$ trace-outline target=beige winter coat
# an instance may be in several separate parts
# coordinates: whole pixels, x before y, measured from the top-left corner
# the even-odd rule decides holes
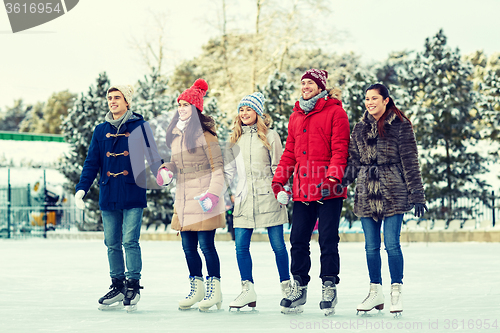
[[[185,134],[175,127],[172,132],[177,135],[173,140],[171,145],[172,155],[171,162],[163,164],[176,175],[176,189],[173,218],[170,225],[173,230],[188,231],[207,231],[225,227],[225,209],[223,193],[224,187],[223,160],[217,138],[208,132],[203,135],[200,128],[199,136],[196,142],[196,151],[192,154],[188,152],[185,140]],[[193,198],[207,192],[219,196],[219,201],[215,208],[209,213],[204,213],[199,202]],[[194,167],[202,169],[194,171]]]
[[[274,196],[271,185],[274,174],[280,160],[283,150],[279,135],[273,130],[269,129],[266,136],[272,150],[267,149],[257,134],[257,126],[242,126],[242,134],[237,143],[229,151],[228,161],[235,160],[231,163],[226,163],[225,169],[228,182],[237,174],[237,184],[235,192],[235,205],[233,215],[233,225],[237,228],[256,228],[280,225],[288,222],[287,208],[278,203]]]

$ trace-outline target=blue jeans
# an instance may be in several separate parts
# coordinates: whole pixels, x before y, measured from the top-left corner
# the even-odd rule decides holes
[[[250,243],[253,229],[241,228],[235,228],[235,243],[237,260],[241,278],[242,281],[248,280],[253,283],[252,270],[252,261],[250,253]],[[280,282],[290,279],[289,270],[289,262],[288,255],[284,240],[283,231],[283,225],[278,225],[267,228],[269,240],[272,248],[275,254],[276,262],[280,278]]]
[[[110,268],[110,277],[122,280],[126,278],[139,280],[141,276],[142,262],[139,242],[142,219],[143,208],[131,208],[133,209],[111,210],[102,210],[102,218],[104,230],[104,242],[107,247],[108,260]],[[124,262],[123,247],[125,250],[125,260]],[[127,272],[125,272],[125,264],[126,262]]]
[[[403,217],[403,214],[398,214],[384,218],[383,229],[385,250],[387,251],[389,268],[391,279],[391,283],[402,283],[404,262],[400,244],[400,234]],[[381,257],[380,253],[381,237],[381,229],[382,221],[377,221],[368,217],[363,217],[361,220],[365,238],[365,247],[368,270],[369,270],[370,283],[382,284],[381,269]]]
[[[182,245],[189,271],[189,275],[192,276],[202,277],[202,262],[198,250],[198,242],[205,258],[208,274],[208,276],[220,278],[220,261],[215,246],[214,237],[215,239],[215,230],[211,230],[209,231],[181,231]]]

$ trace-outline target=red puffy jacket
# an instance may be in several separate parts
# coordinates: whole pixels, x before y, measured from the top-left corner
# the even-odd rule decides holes
[[[347,162],[350,132],[348,118],[340,100],[328,96],[318,100],[314,109],[306,114],[300,107],[298,100],[295,105],[294,111],[290,117],[288,128],[288,135],[285,149],[275,173],[273,181],[285,185],[293,172],[294,175],[293,182],[293,201],[314,201],[322,199],[320,185],[328,177],[333,177],[341,182]],[[347,192],[345,188],[339,193],[332,193],[324,199],[347,197]]]

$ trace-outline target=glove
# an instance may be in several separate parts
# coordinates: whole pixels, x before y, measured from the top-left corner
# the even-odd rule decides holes
[[[329,196],[333,193],[337,195],[341,193],[342,186],[339,184],[338,180],[335,179],[330,177],[327,177],[323,182],[318,185],[319,188],[320,186],[320,190],[322,197],[322,199]]]
[[[80,190],[78,191],[77,191],[74,198],[75,198],[75,203],[76,207],[82,210],[86,209],[85,208],[85,204],[83,200],[84,195],[85,197],[85,192],[84,190]]]
[[[283,185],[279,183],[273,181],[272,186],[273,192],[275,195],[275,197],[279,203],[283,205],[287,205],[291,197],[291,191],[289,187],[287,186],[283,187]]]
[[[212,210],[217,204],[219,200],[219,197],[213,194],[206,192],[198,196],[194,197],[194,199],[198,201],[202,209],[205,213],[208,213],[212,211]]]
[[[167,186],[171,183],[173,178],[173,174],[169,169],[164,167],[159,169],[157,174],[156,181],[159,186]]]
[[[415,203],[414,206],[414,216],[417,217],[422,217],[424,214],[424,209],[426,213],[427,211],[428,213],[428,209],[426,205],[426,204],[419,203]]]

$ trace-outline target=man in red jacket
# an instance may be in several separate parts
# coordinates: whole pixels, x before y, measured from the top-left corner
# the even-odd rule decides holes
[[[302,305],[306,303],[307,287],[310,280],[309,272],[311,265],[309,244],[315,223],[319,218],[318,229],[321,255],[320,260],[321,265],[320,274],[322,281],[322,300],[319,305],[327,315],[333,313],[337,300],[336,285],[339,281],[340,260],[338,250],[339,235],[338,228],[343,201],[346,197],[346,190],[340,186],[348,156],[349,132],[349,121],[341,103],[338,89],[326,90],[327,71],[312,68],[301,77],[302,96],[296,103],[288,124],[288,135],[285,149],[273,179],[273,190],[278,201],[286,206],[289,198],[283,187],[293,173],[293,220],[290,238],[291,246],[291,271],[294,277],[293,290],[289,298],[284,298],[281,303],[283,313],[294,312],[302,312]]]

